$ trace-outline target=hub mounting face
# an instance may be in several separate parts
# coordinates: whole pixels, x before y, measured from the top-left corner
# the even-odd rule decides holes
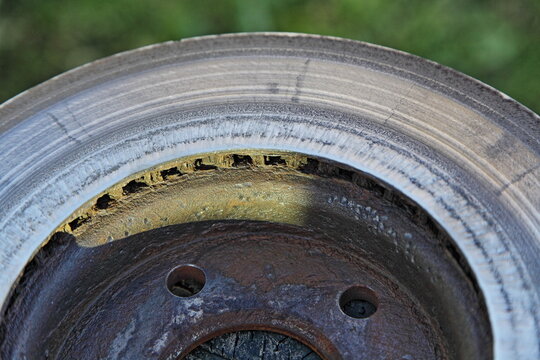
[[[483,301],[465,263],[447,236],[420,208],[389,187],[343,165],[294,153],[248,151],[233,153],[216,153],[181,159],[133,176],[94,199],[61,226],[27,269],[3,325],[11,329],[3,348],[9,354],[25,354],[31,357],[46,353],[55,358],[128,358],[143,354],[145,358],[179,358],[244,338],[238,351],[270,351],[256,348],[260,341],[287,340],[282,356],[293,356],[297,350],[306,357],[332,359],[353,358],[358,354],[367,359],[386,357],[448,358],[459,352],[473,354],[478,358],[488,358],[491,338]],[[234,343],[227,351],[235,351]]]

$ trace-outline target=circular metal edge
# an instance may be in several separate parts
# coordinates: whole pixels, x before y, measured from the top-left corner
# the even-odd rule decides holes
[[[428,61],[397,51],[353,41],[334,38],[293,34],[280,34],[265,33],[256,35],[244,34],[205,37],[156,45],[113,56],[81,67],[59,76],[8,101],[0,107],[0,116],[3,120],[0,130],[0,142],[16,128],[20,121],[54,103],[69,93],[84,91],[112,76],[125,76],[132,72],[155,66],[148,58],[153,54],[159,59],[160,54],[174,52],[184,44],[204,47],[204,42],[241,42],[256,38],[272,37],[272,41],[292,39],[311,42],[322,42],[321,47],[332,46],[341,52],[354,51],[349,48],[353,48],[371,57],[414,74],[437,80],[443,85],[441,92],[455,101],[464,103],[484,116],[489,118],[517,137],[536,154],[540,153],[538,145],[539,117],[503,94],[479,82],[457,72]],[[523,358],[534,358],[539,352],[538,330],[527,333],[531,328],[516,332],[504,328],[504,315],[499,316],[497,321],[494,315],[499,311],[506,312],[509,317],[514,313],[522,311],[524,303],[515,302],[511,308],[503,308],[495,302],[487,303],[494,328],[496,358],[503,358],[517,349]],[[6,278],[15,279],[17,274],[10,274],[2,280],[2,298],[6,297],[12,282]],[[434,217],[458,240],[462,235],[449,225],[440,215]],[[529,301],[538,304],[538,289],[528,289],[523,290],[523,297],[530,297]],[[429,212],[437,215],[437,211],[430,211],[435,206],[425,201],[418,201]],[[402,186],[396,187],[413,199],[418,200],[414,193]],[[398,184],[389,178],[388,174],[373,173],[393,185]],[[345,160],[335,153],[325,155],[336,161]],[[352,162],[361,170],[365,171],[370,169],[364,165]],[[534,281],[523,279],[528,286],[535,288]],[[457,242],[467,257],[469,253],[464,245]],[[480,285],[485,292],[486,284],[481,280]],[[534,310],[535,316],[533,322],[537,321],[538,310]],[[119,65],[125,67],[119,72],[115,71]],[[538,168],[533,168],[530,173],[536,172]],[[3,233],[5,238],[9,237],[9,233]],[[103,76],[96,79],[96,73]],[[90,190],[95,195],[97,189]],[[315,155],[324,156],[323,152]]]

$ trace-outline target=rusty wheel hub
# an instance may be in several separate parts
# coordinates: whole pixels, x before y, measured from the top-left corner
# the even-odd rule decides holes
[[[296,154],[264,154],[256,152],[184,159],[125,181],[97,198],[57,232],[28,268],[7,313],[10,352],[34,358],[136,358],[177,359],[209,347],[221,338],[221,344],[234,341],[235,358],[246,359],[258,351],[262,340],[288,339],[281,359],[295,352],[314,359],[367,358],[449,358],[458,350],[481,358],[487,356],[490,338],[484,306],[466,266],[451,242],[424,213],[397,193],[370,178],[341,165]],[[192,213],[191,203],[202,209],[198,219],[175,225],[149,221],[150,212],[164,221]],[[251,335],[245,341],[237,342],[247,330]],[[138,223],[155,229],[137,229]]]

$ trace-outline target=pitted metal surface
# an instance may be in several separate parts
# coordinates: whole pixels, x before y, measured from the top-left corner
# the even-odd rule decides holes
[[[417,206],[389,187],[342,165],[294,153],[239,152],[210,154],[203,158],[183,158],[126,180],[87,204],[55,234],[26,272],[1,326],[18,337],[9,336],[0,347],[6,356],[40,356],[47,353],[53,358],[131,358],[143,353],[145,358],[179,358],[210,338],[240,330],[270,330],[300,339],[324,359],[404,357],[449,359],[462,357],[489,358],[491,336],[482,296],[468,267],[445,233]],[[30,321],[37,325],[30,330],[24,327]],[[90,336],[98,330],[100,337]]]
[[[408,356],[423,358],[446,358],[445,342],[434,325],[400,286],[362,259],[330,245],[328,240],[318,235],[290,226],[261,223],[224,223],[167,227],[144,233],[94,248],[79,248],[72,239],[64,250],[61,263],[52,277],[42,276],[31,290],[36,298],[30,308],[18,307],[19,311],[32,314],[21,323],[17,339],[11,339],[19,348],[10,357],[40,358],[46,354],[59,359],[92,358],[126,359],[141,356],[151,359],[180,357],[206,338],[233,330],[269,329],[298,337],[310,345],[326,359],[352,358],[360,352],[365,359]],[[166,275],[174,266],[193,263],[205,270],[207,279],[204,288],[196,295],[184,298],[172,295],[165,286]],[[355,285],[365,286],[376,292],[379,302],[378,311],[368,319],[353,319],[341,311],[338,300],[340,293]],[[36,327],[23,330],[30,321]]]

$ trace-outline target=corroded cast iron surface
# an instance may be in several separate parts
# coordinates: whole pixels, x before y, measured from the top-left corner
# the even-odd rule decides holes
[[[0,348],[4,357],[41,356],[63,359],[73,358],[84,349],[86,357],[129,358],[140,352],[151,359],[182,356],[202,342],[229,331],[259,329],[277,331],[306,343],[317,353],[329,359],[352,359],[359,353],[366,359],[408,356],[419,358],[489,358],[491,337],[482,297],[468,267],[443,231],[423,211],[389,187],[343,165],[297,154],[242,152],[234,154],[221,153],[201,158],[185,158],[125,181],[96,198],[60,229],[70,232],[57,232],[29,265],[7,308],[0,330],[6,336]],[[259,220],[261,222],[229,220],[241,218]],[[168,221],[189,224],[166,226]],[[99,329],[100,337],[90,336]],[[158,228],[145,231],[145,225]]]
[[[51,278],[42,274],[39,280],[48,283],[37,292],[31,317],[37,328],[20,330],[30,335],[18,351],[30,358],[39,358],[47,354],[56,359],[95,358],[125,359],[141,357],[156,359],[181,356],[206,339],[232,330],[269,329],[299,338],[327,359],[376,359],[410,356],[423,359],[446,358],[443,341],[438,330],[400,286],[363,259],[332,246],[331,240],[298,228],[273,224],[245,223],[206,223],[168,227],[140,234],[99,247],[82,249],[69,239],[59,258],[51,259],[64,269]],[[190,297],[179,297],[172,294],[165,285],[168,272],[181,264],[195,264],[206,273],[206,283],[199,293]],[[339,303],[339,296],[349,288],[360,285],[370,289],[377,295],[378,309],[371,317],[364,319],[352,318],[342,312]]]

